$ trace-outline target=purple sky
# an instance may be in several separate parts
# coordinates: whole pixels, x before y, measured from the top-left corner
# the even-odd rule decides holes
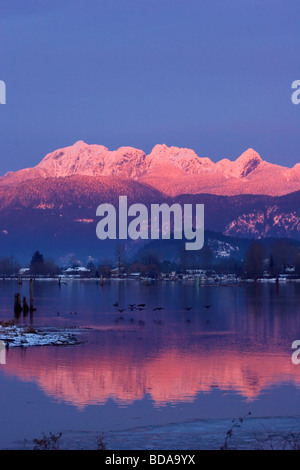
[[[300,77],[299,57],[300,35],[300,4],[298,0],[96,0],[0,0],[0,79],[7,83],[7,104],[0,106],[1,143],[0,176],[7,171],[36,165],[47,153],[80,140],[104,145],[111,149],[126,145],[143,149],[148,153],[156,143],[193,148],[200,156],[208,156],[215,161],[224,157],[235,158],[251,146],[267,161],[292,166],[299,161],[300,106],[291,103],[291,83]]]

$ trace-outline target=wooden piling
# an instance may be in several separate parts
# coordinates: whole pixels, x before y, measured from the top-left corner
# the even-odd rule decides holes
[[[100,285],[103,286],[103,277],[101,274],[100,281]]]
[[[26,316],[29,311],[29,308],[26,297],[24,295],[23,300],[23,315]]]
[[[32,313],[35,309],[34,310],[33,297],[33,279],[30,279],[30,310]]]
[[[22,311],[21,298],[21,297],[19,293],[16,293],[14,299],[14,312],[17,317]]]

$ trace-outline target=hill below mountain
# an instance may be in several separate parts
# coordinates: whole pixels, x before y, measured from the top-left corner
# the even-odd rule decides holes
[[[112,203],[118,209],[118,195],[127,195],[129,204],[136,202],[144,204],[150,209],[151,203],[204,204],[205,208],[205,228],[233,237],[249,238],[279,237],[300,239],[300,192],[277,197],[254,195],[222,196],[209,194],[189,195],[181,195],[174,198],[165,196],[153,188],[137,181],[110,177],[76,176],[53,178],[40,178],[33,180],[28,180],[13,186],[0,186],[0,254],[15,254],[22,258],[31,254],[37,249],[54,257],[62,256],[73,251],[80,256],[90,255],[97,257],[112,256],[117,241],[100,241],[96,236],[96,226],[99,220],[96,216],[96,209],[100,203]],[[139,248],[140,241],[128,241],[128,249],[132,253]]]

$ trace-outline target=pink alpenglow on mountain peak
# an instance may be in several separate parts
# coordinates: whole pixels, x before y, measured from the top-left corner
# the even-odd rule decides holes
[[[47,155],[36,168],[44,171],[46,176],[51,177],[64,177],[76,174],[88,176],[113,176],[115,175],[126,178],[136,178],[139,174],[138,168],[145,159],[145,152],[129,147],[122,147],[115,151],[109,151],[106,147],[99,145],[89,145],[80,140],[72,146],[62,149],[56,151]]]
[[[185,171],[190,173],[197,174],[209,170],[213,169],[216,165],[208,158],[202,158],[197,155],[194,150],[185,148],[171,147],[167,147],[165,144],[161,145],[157,144],[153,149],[147,158],[150,164],[150,168],[154,167],[158,165],[166,165],[164,164],[172,165]]]
[[[90,145],[82,141],[78,141],[73,145],[50,152],[36,167],[8,173],[0,179],[0,186],[15,185],[27,180],[45,178],[62,178],[75,176],[88,177],[107,177],[125,180],[135,180],[152,187],[167,195],[174,196],[181,194],[190,194],[207,193],[220,195],[261,194],[276,196],[286,194],[300,190],[300,164],[296,164],[293,168],[289,168],[269,163],[263,160],[255,150],[249,149],[235,160],[223,159],[215,163],[210,158],[198,156],[194,150],[186,148],[170,147],[164,144],[155,145],[150,154],[146,155],[144,151],[131,147],[124,147],[111,151],[104,146],[95,144]]]
[[[259,166],[263,161],[260,156],[254,149],[249,149],[234,161],[227,159],[220,160],[216,165],[226,176],[230,176],[238,178],[243,178],[247,176]]]

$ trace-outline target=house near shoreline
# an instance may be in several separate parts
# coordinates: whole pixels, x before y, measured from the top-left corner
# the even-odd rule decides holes
[[[83,276],[88,275],[91,273],[90,269],[80,266],[78,267],[72,267],[68,268],[65,270],[63,272],[64,275],[78,275]]]
[[[30,270],[30,268],[28,267],[23,267],[25,268],[20,268],[18,274],[20,276],[24,275],[29,274]]]

